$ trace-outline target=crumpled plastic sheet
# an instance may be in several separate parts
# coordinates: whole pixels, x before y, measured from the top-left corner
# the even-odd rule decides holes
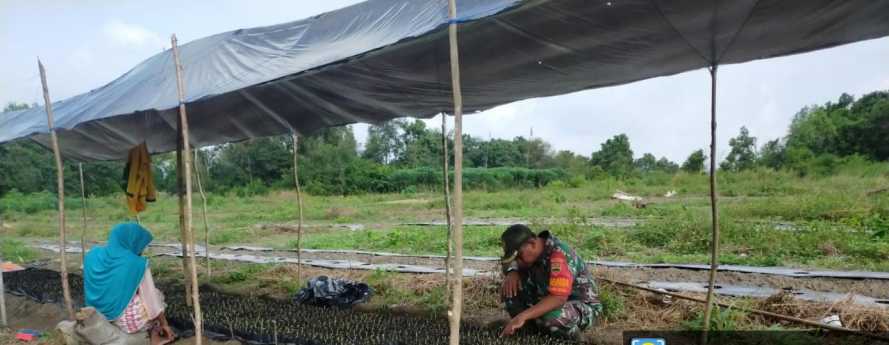
[[[374,291],[368,284],[339,278],[331,278],[324,275],[311,278],[301,290],[295,295],[293,299],[296,304],[312,305],[322,307],[334,307],[342,309],[350,308],[355,305],[366,303],[371,299]]]

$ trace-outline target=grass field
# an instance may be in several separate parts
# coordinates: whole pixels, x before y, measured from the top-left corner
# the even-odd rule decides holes
[[[889,186],[889,164],[874,164],[864,168],[846,169],[831,177],[799,177],[792,173],[761,170],[719,175],[722,263],[761,265],[785,265],[844,269],[889,270],[889,192],[869,193]],[[651,175],[637,179],[621,181],[611,179],[569,183],[556,182],[539,189],[492,191],[468,191],[465,195],[465,216],[471,219],[502,218],[525,219],[538,229],[547,228],[573,245],[588,259],[629,260],[644,262],[708,262],[710,212],[706,175]],[[443,196],[434,190],[407,194],[378,194],[347,196],[309,196],[305,198],[307,228],[302,242],[305,248],[357,249],[429,254],[444,254],[446,231],[444,226],[410,226],[403,223],[443,219]],[[295,248],[295,233],[267,224],[296,223],[295,194],[286,190],[259,196],[209,195],[210,244],[250,243],[283,248]],[[8,194],[0,200],[4,211],[0,255],[10,258],[27,258],[27,251],[13,241],[57,238],[57,219],[53,194]],[[87,239],[104,240],[111,226],[128,218],[122,196],[89,199]],[[140,218],[159,240],[172,241],[179,239],[177,200],[171,195],[162,195]],[[470,226],[465,229],[465,255],[497,255],[500,247],[499,234],[504,227]],[[81,232],[80,197],[66,199],[69,239],[78,240]],[[648,205],[642,209],[609,198],[618,190],[647,198]],[[636,224],[628,227],[589,224],[592,219],[622,219]],[[199,199],[196,195],[194,224],[200,239],[203,235]],[[362,231],[351,231],[335,224],[364,224]],[[672,189],[678,194],[670,199],[661,196]]]
[[[829,177],[800,177],[786,172],[758,171],[720,175],[720,224],[722,231],[722,263],[889,271],[889,192],[873,192],[889,187],[889,163],[848,171]],[[547,228],[576,247],[585,259],[629,260],[643,262],[707,263],[711,220],[707,176],[681,174],[673,176],[655,175],[640,179],[554,183],[539,189],[490,191],[471,190],[464,195],[467,219],[524,219],[537,229]],[[302,241],[305,248],[354,249],[424,254],[444,254],[446,228],[406,224],[444,219],[443,197],[433,190],[416,193],[305,197],[307,225]],[[368,308],[444,315],[448,303],[441,275],[412,275],[381,271],[343,270],[335,271],[303,266],[301,278],[293,265],[261,265],[219,261],[213,263],[213,277],[208,277],[201,262],[198,271],[200,281],[234,293],[271,296],[288,299],[305,284],[306,276],[330,275],[367,282],[376,292]],[[210,243],[216,245],[240,243],[285,248],[296,247],[296,234],[292,229],[296,220],[295,193],[279,191],[260,196],[209,195]],[[686,330],[701,329],[702,308],[699,304],[677,302],[667,306],[653,305],[648,294],[603,283],[599,288],[605,311],[602,322],[587,334],[608,344],[619,343],[621,330],[644,328]],[[0,225],[0,257],[19,262],[56,259],[53,254],[28,248],[27,241],[57,239],[55,200],[52,194],[23,195],[11,192],[0,199],[3,221]],[[853,304],[823,305],[787,300],[731,298],[731,304],[784,313],[792,306],[794,315],[815,320],[829,312],[839,313],[852,328],[885,332],[885,312],[856,308]],[[466,317],[482,321],[500,315],[497,277],[465,280]],[[128,219],[121,196],[89,199],[87,238],[91,241],[104,240],[112,225]],[[178,241],[178,202],[173,195],[162,195],[140,218],[160,241]],[[733,330],[793,329],[795,325],[781,324],[732,309],[722,309],[716,312],[714,329]],[[501,226],[466,226],[465,255],[499,255]],[[183,277],[181,259],[156,256],[152,261],[152,270],[158,280],[179,281]],[[81,230],[80,201],[77,197],[67,199],[69,240],[79,240]],[[641,208],[609,198],[617,190],[646,198],[646,207]],[[195,228],[202,243],[203,225],[199,207],[201,200],[196,196]],[[78,273],[78,260],[69,256],[69,271]],[[662,195],[675,189],[677,195],[668,199]],[[363,224],[362,230],[349,230],[352,224]]]

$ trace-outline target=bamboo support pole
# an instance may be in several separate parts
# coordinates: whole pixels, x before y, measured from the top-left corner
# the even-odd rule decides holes
[[[202,345],[203,338],[202,318],[195,260],[195,247],[194,234],[192,228],[192,161],[190,154],[183,154],[183,167],[185,179],[185,202],[184,217],[185,233],[187,236],[182,240],[187,242],[190,249],[187,254],[190,271],[185,274],[190,275],[191,283],[194,326],[195,332],[195,345]],[[179,110],[181,129],[183,153],[191,153],[189,134],[188,119],[185,104],[185,94],[184,83],[182,77],[182,67],[180,62],[176,36],[172,34],[171,43],[176,73],[179,104]]]
[[[454,274],[451,266],[453,253],[452,224],[452,219],[451,200],[449,182],[449,172],[448,163],[449,159],[447,137],[446,114],[442,112],[442,121],[441,125],[442,137],[443,163],[443,187],[446,217],[447,231],[447,252],[445,260],[445,279],[446,295],[450,296],[451,289],[449,282],[453,280],[450,276]]]
[[[58,141],[58,137],[55,130],[53,122],[53,111],[48,88],[45,69],[38,58],[38,66],[40,74],[46,111],[47,115],[48,127],[50,131],[52,147],[54,154],[57,176],[58,200],[58,206],[59,212],[58,217],[60,238],[59,236],[60,250],[60,273],[66,310],[70,319],[74,320],[74,312],[70,292],[67,269],[66,250],[65,214],[64,203],[64,182],[62,161]]]
[[[80,240],[81,244],[81,267],[83,267],[85,258],[86,250],[86,242],[87,220],[87,203],[85,191],[85,187],[83,169],[83,164],[79,162],[78,167],[79,173],[82,204],[82,224]]]
[[[718,260],[720,235],[719,230],[718,206],[716,176],[716,130],[717,126],[716,117],[716,89],[717,65],[712,65],[709,70],[711,77],[711,131],[710,160],[710,173],[709,180],[710,186],[711,218],[712,222],[710,270],[709,275],[705,310],[704,313],[704,325],[703,329],[704,339],[706,339],[706,335],[709,330],[712,312],[716,276],[719,264]]]
[[[596,277],[596,279],[617,285],[636,289],[658,294],[670,296],[676,298],[704,304],[708,304],[712,302],[715,305],[725,308],[729,308],[744,312],[792,322],[815,327],[823,329],[847,333],[884,341],[889,341],[889,336],[864,332],[857,330],[846,328],[818,322],[756,309],[747,308],[718,302],[714,302],[680,294],[668,292],[646,287],[600,277]]]
[[[182,256],[183,272],[185,274],[186,306],[192,306],[192,289],[191,276],[187,273],[191,271],[188,258],[189,249],[186,241],[187,235],[185,228],[185,194],[183,162],[183,141],[181,121],[177,121],[177,149],[176,153],[177,161],[177,189],[179,213],[179,220]],[[138,220],[138,212],[137,214],[137,222]]]
[[[6,327],[8,326],[6,310],[5,295],[5,289],[3,277],[5,271],[0,266],[0,326]],[[2,260],[0,260],[0,263],[2,263]]]
[[[299,180],[298,165],[298,136],[295,132],[292,133],[293,155],[293,162],[294,180],[296,191],[298,215],[297,240],[297,246],[296,250],[297,254],[297,279],[299,282],[302,278],[301,273],[302,260],[301,262],[301,238],[304,219],[304,213],[301,192],[301,188]]]
[[[207,212],[207,198],[202,185],[199,166],[198,164],[201,160],[198,154],[199,150],[195,149],[194,152],[194,168],[195,178],[202,201],[202,217],[204,228],[205,265],[206,265],[207,278],[209,279],[212,273],[211,268],[209,241],[209,228]]]
[[[462,282],[463,262],[463,205],[462,172],[463,149],[462,134],[462,119],[463,105],[460,76],[459,54],[457,36],[457,13],[456,0],[449,0],[449,34],[450,62],[452,85],[452,90],[454,102],[455,139],[454,148],[455,158],[454,167],[455,171],[454,186],[454,210],[453,235],[454,257],[451,266],[454,272],[452,276],[453,284],[452,291],[453,303],[449,314],[450,336],[450,345],[460,345],[460,323],[462,315],[463,299]]]

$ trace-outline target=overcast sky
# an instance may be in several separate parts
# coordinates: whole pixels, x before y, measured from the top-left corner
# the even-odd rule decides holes
[[[291,0],[133,1],[81,0],[77,1],[19,0],[0,0],[0,42],[4,48],[0,56],[0,102],[43,102],[35,58],[40,57],[46,66],[53,100],[59,100],[100,87],[169,45],[169,34],[176,33],[181,43],[229,30],[267,25],[296,20],[357,3],[353,0],[295,1]],[[709,141],[709,74],[702,69],[674,76],[652,79],[626,85],[513,103],[465,118],[465,132],[480,137],[510,138],[529,135],[532,127],[534,135],[551,143],[555,150],[568,149],[586,156],[597,149],[603,141],[617,134],[627,133],[637,157],[646,152],[681,162],[691,151],[706,147]],[[857,97],[873,90],[889,90],[889,39],[884,38],[806,54],[720,67],[718,80],[719,156],[726,155],[728,138],[737,134],[741,126],[747,126],[760,143],[783,136],[794,113],[804,106],[834,100],[844,91]],[[360,142],[366,137],[366,126],[359,125],[354,128]],[[440,120],[434,119],[429,124],[438,127]]]

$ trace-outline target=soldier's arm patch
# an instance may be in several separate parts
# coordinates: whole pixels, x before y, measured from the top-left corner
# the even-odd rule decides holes
[[[570,296],[574,281],[574,278],[568,266],[568,262],[566,256],[561,251],[556,251],[551,254],[550,261],[550,265],[551,265],[548,291],[550,295],[567,297],[566,296]]]

